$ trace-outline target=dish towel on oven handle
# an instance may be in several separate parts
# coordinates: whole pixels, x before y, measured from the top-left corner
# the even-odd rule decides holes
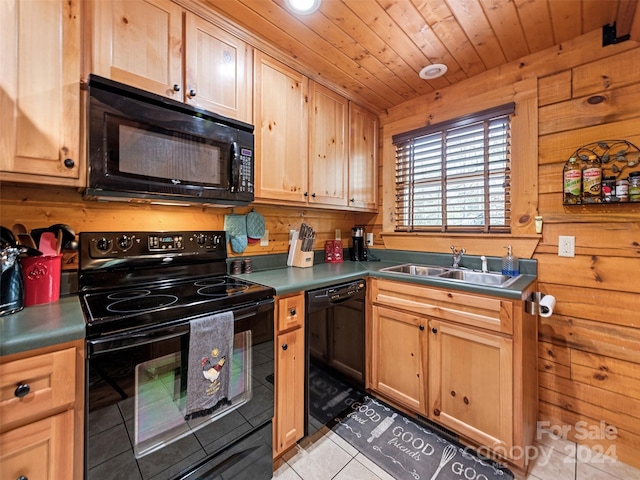
[[[233,312],[225,312],[195,319],[190,322],[190,332],[187,373],[187,398],[185,419],[187,420],[204,416],[211,414],[221,406],[229,403],[228,395],[231,377],[234,327],[234,317]]]

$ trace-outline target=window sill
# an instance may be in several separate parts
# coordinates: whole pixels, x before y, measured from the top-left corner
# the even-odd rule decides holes
[[[541,235],[486,234],[444,233],[428,233],[382,232],[381,236],[386,249],[423,252],[450,253],[450,246],[453,245],[457,248],[464,248],[469,255],[503,256],[506,252],[505,245],[512,245],[514,255],[523,258],[532,258],[536,248],[542,237]]]

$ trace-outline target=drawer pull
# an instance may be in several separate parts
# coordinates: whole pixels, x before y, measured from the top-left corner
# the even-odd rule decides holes
[[[291,308],[290,311],[290,316],[296,316],[297,312],[295,308]]]
[[[22,383],[14,390],[14,395],[19,398],[25,397],[26,395],[30,393],[30,387],[28,384]]]
[[[18,479],[15,480],[28,480],[28,477],[23,475],[22,475],[16,478]]]
[[[286,343],[282,345],[282,348],[285,352],[288,348],[288,345]]]

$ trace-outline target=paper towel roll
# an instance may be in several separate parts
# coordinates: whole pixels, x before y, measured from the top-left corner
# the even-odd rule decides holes
[[[539,315],[542,317],[549,317],[552,315],[554,307],[556,303],[555,297],[551,295],[546,295],[542,297],[539,303]]]

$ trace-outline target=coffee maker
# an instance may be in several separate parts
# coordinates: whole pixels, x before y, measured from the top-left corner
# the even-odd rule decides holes
[[[367,249],[365,245],[365,236],[364,227],[356,226],[352,228],[352,245],[350,259],[353,261],[367,261]]]

